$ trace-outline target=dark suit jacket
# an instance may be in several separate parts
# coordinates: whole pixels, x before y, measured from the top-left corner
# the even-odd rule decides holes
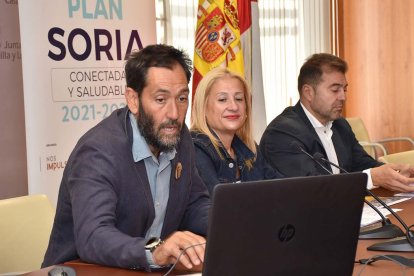
[[[310,154],[321,153],[328,159],[322,144],[316,132],[301,106],[299,102],[295,106],[287,108],[268,125],[261,139],[260,146],[265,158],[271,166],[278,169],[283,174],[287,176],[301,176],[327,174],[327,172],[318,165],[309,157],[300,151],[297,147],[293,145],[294,141]],[[348,122],[345,119],[341,118],[334,121],[332,127],[333,134],[332,139],[338,159],[339,166],[350,172],[355,172],[382,165],[366,153],[356,139]],[[325,167],[331,170],[331,166],[327,165]]]
[[[48,248],[42,266],[48,266],[79,258],[88,262],[102,264],[110,266],[149,270],[144,248],[146,241],[143,237],[151,225],[155,216],[155,212],[144,161],[134,162],[132,154],[132,132],[127,107],[116,111],[89,131],[79,140],[66,165],[60,187],[56,214]],[[184,127],[181,134],[181,141],[177,148],[177,153],[172,162],[169,199],[162,231],[161,238],[165,238],[176,230],[188,230],[201,235],[206,235],[210,202],[207,190],[196,169],[194,155],[194,149],[188,129]],[[181,176],[176,180],[176,166],[179,161],[182,165]]]

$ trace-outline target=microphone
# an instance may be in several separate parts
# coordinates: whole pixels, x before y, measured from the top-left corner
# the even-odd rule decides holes
[[[329,174],[332,175],[332,172],[323,165],[304,149],[302,147],[300,143],[294,140],[290,143],[290,147],[296,151],[299,151],[303,153],[313,160],[317,165]]]
[[[386,239],[404,236],[403,232],[400,228],[395,225],[380,212],[372,203],[367,200],[364,200],[366,204],[372,208],[381,218],[382,222],[382,226],[377,228],[364,231],[359,233],[359,239]],[[329,170],[320,162],[332,164],[335,168],[336,167],[342,172],[348,173],[347,171],[326,159],[323,157],[325,156],[318,152],[313,155],[313,156],[303,149],[298,141],[291,142],[291,147],[305,154],[329,174],[332,175],[332,171]],[[378,196],[373,195],[374,198],[383,205],[386,205],[382,200],[377,197]],[[370,194],[373,194],[368,190],[366,191]],[[386,206],[387,210],[390,207]]]
[[[404,236],[403,231],[397,226],[391,223],[391,221],[382,214],[372,203],[365,199],[365,203],[371,207],[381,217],[382,223],[381,227],[361,232],[358,239],[386,239]],[[313,156],[316,160],[324,162],[337,168],[342,172],[349,173],[349,172],[332,162],[325,158],[321,153],[317,152]],[[393,210],[384,202],[377,196],[369,190],[367,188],[367,193],[375,199],[390,212],[393,213]]]
[[[387,219],[388,224],[384,225],[384,219],[383,222],[383,226],[378,229],[383,229],[384,228],[396,234],[400,232],[399,236],[393,236],[397,237],[387,242],[379,243],[374,244],[368,247],[367,250],[382,251],[412,252],[414,252],[414,233],[409,229],[413,226],[408,227],[402,219],[384,202],[377,196],[369,190],[367,188],[367,193],[374,198],[383,206],[396,218],[406,231],[405,236],[401,229],[394,225]],[[331,165],[337,168],[341,171],[345,173],[349,173],[348,171],[328,160],[320,153],[315,153],[314,158],[319,162],[321,161]],[[375,208],[373,209],[380,213],[378,209]],[[367,204],[372,207],[373,205]],[[367,203],[369,201],[364,201]]]

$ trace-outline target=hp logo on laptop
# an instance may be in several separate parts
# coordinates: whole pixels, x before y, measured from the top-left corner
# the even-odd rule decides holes
[[[281,242],[287,242],[291,240],[294,237],[295,233],[295,228],[294,226],[290,224],[285,224],[287,225],[284,225],[280,228],[278,237]]]

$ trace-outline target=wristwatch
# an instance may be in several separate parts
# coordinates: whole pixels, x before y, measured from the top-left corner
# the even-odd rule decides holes
[[[153,237],[149,239],[145,246],[145,249],[150,251],[151,253],[159,246],[165,242],[159,238],[155,237]]]

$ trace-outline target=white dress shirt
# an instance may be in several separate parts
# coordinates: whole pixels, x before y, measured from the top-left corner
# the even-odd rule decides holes
[[[302,103],[300,103],[307,117],[311,123],[319,137],[321,141],[327,155],[329,161],[333,163],[339,165],[336,153],[332,140],[332,135],[333,133],[331,129],[333,121],[329,121],[325,126],[315,117],[310,113]],[[362,171],[368,175],[367,185],[367,189],[371,189],[376,187],[372,184],[371,172],[370,168]],[[331,165],[332,172],[335,174],[339,174],[340,170],[334,166]]]

